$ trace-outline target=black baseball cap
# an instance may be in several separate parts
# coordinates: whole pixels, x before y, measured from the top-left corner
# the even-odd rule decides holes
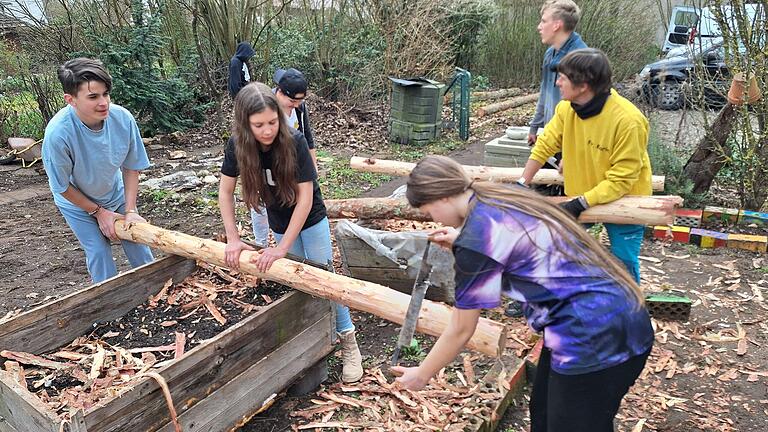
[[[298,70],[293,68],[287,69],[277,69],[274,75],[274,81],[283,94],[291,98],[295,98],[296,95],[302,93],[306,95],[308,84],[306,79],[302,73]]]

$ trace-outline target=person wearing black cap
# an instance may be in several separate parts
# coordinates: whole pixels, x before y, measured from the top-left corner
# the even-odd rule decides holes
[[[278,86],[273,90],[288,120],[288,125],[303,133],[306,139],[313,162],[317,171],[317,159],[314,140],[309,120],[309,116],[308,109],[304,100],[307,94],[308,83],[302,72],[293,68],[287,69],[277,69],[274,75],[274,81]]]
[[[229,68],[228,90],[230,95],[233,99],[237,94],[250,80],[250,75],[248,67],[248,60],[254,56],[255,52],[248,42],[241,42],[237,45],[235,55],[231,58]]]
[[[315,146],[309,120],[308,109],[304,100],[307,93],[308,83],[302,72],[293,68],[287,69],[277,69],[274,75],[274,81],[277,85],[273,91],[286,117],[288,125],[302,133],[306,140],[315,171],[319,173]],[[256,243],[267,245],[269,230],[266,209],[251,209],[252,227]]]

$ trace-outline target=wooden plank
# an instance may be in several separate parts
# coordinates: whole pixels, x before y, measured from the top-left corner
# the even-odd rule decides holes
[[[344,252],[343,258],[346,264],[351,267],[371,267],[395,269],[401,269],[400,265],[394,262],[388,258],[377,254],[374,249],[362,240],[349,238],[337,238],[337,242]]]
[[[157,371],[166,379],[171,390],[177,411],[181,414],[244,371],[255,362],[289,341],[317,321],[325,319],[332,313],[331,303],[326,300],[312,297],[300,292],[291,292],[256,314],[251,316],[190,351],[177,361]],[[157,383],[153,380],[147,379],[84,414],[89,432],[154,430],[170,420],[164,399]],[[136,407],[142,407],[142,415],[136,416]],[[323,339],[324,344],[331,345],[330,339]]]
[[[57,415],[44,404],[33,394],[16,382],[14,378],[5,372],[0,370],[0,417],[4,419],[0,423],[0,430],[31,432],[58,432],[60,421]]]
[[[492,432],[496,430],[499,422],[504,415],[514,397],[520,394],[528,381],[527,374],[527,370],[531,364],[537,364],[540,356],[543,343],[543,339],[540,339],[525,359],[520,359],[513,356],[503,356],[500,360],[508,374],[506,381],[509,385],[509,388],[500,400],[495,404],[494,409],[496,415],[489,418],[483,418],[481,423],[475,425],[478,432]],[[486,375],[483,380],[485,383],[495,383],[497,377],[501,370],[498,361]]]
[[[333,350],[328,341],[332,335],[333,328],[327,320],[320,320],[290,341],[279,348],[200,402],[191,409],[182,414],[179,419],[185,432],[224,432],[243,425],[270,395],[278,393],[285,388],[304,371],[322,359]],[[173,426],[168,424],[157,432],[174,432]]]
[[[5,349],[40,354],[66,344],[91,330],[94,322],[109,321],[120,317],[159,291],[167,280],[172,278],[176,282],[181,281],[195,269],[195,262],[178,256],[170,256],[150,264],[131,270],[116,277],[76,292],[53,302],[38,307],[0,325],[0,350]]]

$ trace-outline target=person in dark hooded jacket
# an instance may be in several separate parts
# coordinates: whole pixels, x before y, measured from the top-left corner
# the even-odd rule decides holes
[[[229,71],[228,88],[230,96],[234,98],[240,90],[242,88],[250,81],[250,75],[247,61],[254,56],[255,52],[248,42],[241,42],[237,45],[235,55],[230,59]]]

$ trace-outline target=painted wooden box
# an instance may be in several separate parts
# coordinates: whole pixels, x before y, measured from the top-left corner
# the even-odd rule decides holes
[[[298,291],[293,291],[197,346],[173,362],[155,370],[167,382],[184,431],[227,431],[248,420],[271,395],[284,389],[304,372],[332,351],[335,326],[334,313],[330,302]],[[93,323],[116,319],[159,292],[168,278],[178,284],[198,268],[193,260],[170,256],[36,308],[0,325],[0,349],[40,354],[54,350],[89,332]],[[147,378],[139,379],[131,387],[85,411],[78,411],[68,423],[64,422],[39,399],[4,372],[0,372],[0,432],[75,432],[174,431],[167,406],[157,381]]]

